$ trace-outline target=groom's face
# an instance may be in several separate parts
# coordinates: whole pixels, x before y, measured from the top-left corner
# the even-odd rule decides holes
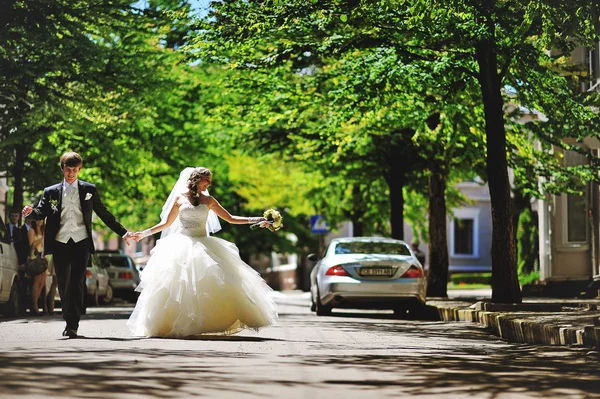
[[[78,174],[81,169],[81,165],[77,166],[67,166],[65,165],[62,170],[63,172],[65,181],[69,184],[71,184],[77,180]]]

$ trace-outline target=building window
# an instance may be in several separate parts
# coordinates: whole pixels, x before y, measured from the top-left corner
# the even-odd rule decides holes
[[[449,231],[450,237],[450,256],[461,258],[475,258],[479,257],[479,216],[480,210],[476,208],[462,208],[454,211],[454,217],[450,221]]]
[[[136,243],[136,247],[135,252],[139,254],[142,254],[143,252],[143,245],[142,241],[140,241]]]
[[[474,219],[460,219],[456,218],[454,221],[454,254],[459,255],[473,255],[474,243],[473,231],[474,223]]]
[[[587,192],[588,188],[586,187],[582,195],[574,194],[562,194],[562,206],[563,210],[562,215],[563,218],[562,239],[563,244],[567,246],[581,246],[581,244],[587,244],[588,238],[588,225],[587,218],[588,212],[587,199]],[[564,156],[564,162],[566,166],[572,166],[585,164],[586,160],[584,156],[574,151],[565,151]]]

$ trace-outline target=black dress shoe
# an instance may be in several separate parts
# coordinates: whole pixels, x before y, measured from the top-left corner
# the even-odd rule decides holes
[[[71,338],[77,338],[77,331],[73,329],[69,328],[65,328],[65,329],[62,334],[62,336],[68,337]]]

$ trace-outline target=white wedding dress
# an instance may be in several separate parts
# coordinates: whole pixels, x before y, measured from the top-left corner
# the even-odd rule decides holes
[[[141,275],[141,282],[136,290],[141,292],[134,310],[127,323],[135,336],[180,338],[202,334],[232,334],[247,328],[256,329],[274,324],[278,317],[275,304],[270,295],[271,289],[254,269],[241,260],[238,249],[234,244],[219,238],[208,236],[205,225],[209,212],[207,205],[183,204],[179,209],[180,231],[158,240],[149,260]]]

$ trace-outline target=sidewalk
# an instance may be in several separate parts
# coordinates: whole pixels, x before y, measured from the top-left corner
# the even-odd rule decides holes
[[[428,298],[427,305],[437,308],[441,320],[448,321],[475,322],[480,324],[489,329],[493,334],[511,342],[515,342],[546,345],[573,345],[600,348],[600,299],[565,299],[530,297],[523,298],[523,304],[497,304],[491,303],[491,290],[448,290],[449,298]]]

